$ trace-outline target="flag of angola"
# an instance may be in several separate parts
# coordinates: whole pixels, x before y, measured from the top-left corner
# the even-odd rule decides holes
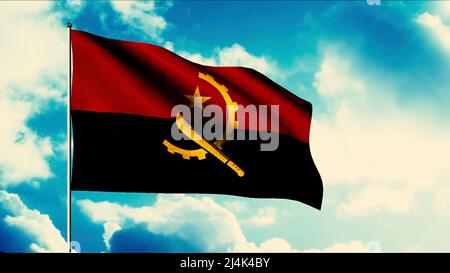
[[[73,133],[73,156],[71,182],[71,189],[81,191],[226,194],[260,198],[279,198],[297,200],[320,210],[322,204],[323,188],[321,178],[314,164],[309,147],[309,135],[312,111],[312,104],[296,96],[255,70],[242,67],[217,67],[201,65],[187,60],[159,46],[143,43],[109,39],[81,31],[71,30],[73,62],[73,74],[71,104],[71,114]],[[204,139],[194,125],[172,112],[175,105],[185,105],[195,113],[194,102],[200,102],[202,112],[209,105],[215,105],[224,111],[223,122],[225,127],[231,123],[233,134],[243,133],[246,139],[238,139],[225,136],[214,139]],[[238,113],[230,105],[242,107],[253,106],[258,110],[262,106],[278,106],[278,112],[258,111],[256,125],[247,114],[243,120],[237,120]],[[261,138],[263,131],[278,135],[276,148],[266,152],[260,147],[269,140]],[[181,140],[173,138],[173,128],[187,137]],[[278,120],[278,126],[263,124],[271,120]],[[201,120],[206,127],[207,115],[203,115]],[[256,138],[247,137],[255,134]]]

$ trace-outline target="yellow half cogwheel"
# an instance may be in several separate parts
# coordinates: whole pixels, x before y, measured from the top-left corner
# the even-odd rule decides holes
[[[235,120],[236,112],[238,108],[237,103],[232,100],[228,93],[228,89],[223,85],[219,84],[212,76],[199,72],[199,78],[204,80],[209,83],[217,89],[222,96],[226,104],[227,108],[227,128],[231,127],[237,129],[238,127],[238,121]],[[163,145],[167,146],[167,151],[172,154],[179,154],[184,158],[182,159],[190,160],[191,157],[197,157],[199,161],[206,158],[207,151],[202,148],[194,149],[184,149],[177,146],[171,143],[167,140],[163,140]],[[224,139],[220,140],[214,140],[213,144],[220,149],[222,149],[222,144],[226,142],[224,134]]]
[[[188,150],[180,148],[172,144],[168,141],[164,139],[163,144],[167,147],[167,151],[172,154],[178,153],[178,154],[182,155],[183,159],[187,159],[188,160],[192,157],[196,157],[200,160],[202,160],[206,158],[206,154],[207,152],[203,149]]]

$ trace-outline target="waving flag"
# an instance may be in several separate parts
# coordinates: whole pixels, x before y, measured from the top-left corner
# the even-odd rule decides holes
[[[143,43],[108,39],[72,29],[73,71],[71,109],[74,148],[71,190],[127,192],[196,193],[230,194],[249,197],[293,199],[320,209],[323,195],[322,181],[312,159],[309,144],[309,133],[312,110],[311,103],[297,97],[255,70],[241,67],[213,67],[193,63],[159,46]],[[173,109],[179,104],[187,109],[207,111],[208,105],[216,105],[225,115],[217,119],[223,122],[225,128],[230,125],[232,135],[246,136],[245,139],[234,139],[225,134],[215,139],[206,139],[194,124]],[[255,119],[245,115],[238,120],[240,108],[257,109]],[[267,133],[278,142],[270,149],[261,149],[268,142]],[[174,132],[184,137],[181,141],[174,136]],[[276,126],[268,121],[277,121]]]

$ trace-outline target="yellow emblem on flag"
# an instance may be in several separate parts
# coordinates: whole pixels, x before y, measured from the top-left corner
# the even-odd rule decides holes
[[[184,119],[179,113],[176,118],[176,123],[181,132],[200,146],[202,148],[194,149],[187,149],[181,148],[173,144],[166,139],[162,143],[167,147],[167,151],[172,154],[180,154],[183,159],[190,160],[191,157],[196,157],[200,160],[205,159],[208,152],[235,171],[240,176],[244,176],[244,171],[241,169],[225,155],[221,152],[222,145],[226,140],[226,132],[224,132],[224,137],[220,140],[216,140],[212,143],[206,140],[196,133],[193,129]],[[220,93],[226,104],[227,118],[227,128],[237,128],[238,124],[235,119],[237,108],[237,103],[232,100],[228,93],[228,89],[223,85],[219,84],[212,76],[199,72],[199,78],[209,83]],[[187,98],[191,100],[191,109],[193,106],[194,98],[201,98],[202,103],[210,99],[210,97],[202,97],[197,86],[194,95],[186,95]]]

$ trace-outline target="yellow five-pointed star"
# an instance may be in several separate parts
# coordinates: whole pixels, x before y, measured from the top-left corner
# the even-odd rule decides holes
[[[203,103],[210,99],[212,97],[204,97],[200,95],[200,92],[198,87],[197,85],[194,95],[185,95],[190,101],[191,102],[189,107],[192,108],[194,107],[194,99],[197,98],[201,98],[202,109],[204,108],[203,105]]]

